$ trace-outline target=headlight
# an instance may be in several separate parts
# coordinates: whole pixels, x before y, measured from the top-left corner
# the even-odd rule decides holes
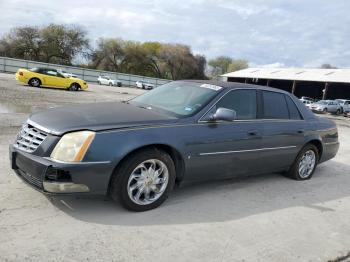
[[[51,158],[55,160],[63,161],[68,162],[80,162],[84,157],[90,145],[94,138],[95,133],[91,131],[81,131],[77,132],[74,132],[66,134],[62,137],[55,147],[51,154]]]

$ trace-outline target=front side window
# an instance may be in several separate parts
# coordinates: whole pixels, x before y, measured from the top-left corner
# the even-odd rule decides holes
[[[46,74],[52,76],[57,76],[57,72],[53,70],[48,69],[47,71],[46,69]]]
[[[236,111],[236,120],[242,120],[257,119],[257,101],[256,90],[238,89],[240,90],[235,90],[231,91],[224,96],[215,106],[215,110],[220,107],[230,109]]]
[[[267,91],[263,91],[263,102],[264,118],[267,119],[289,119],[289,113],[286,101],[284,94],[275,92]]]

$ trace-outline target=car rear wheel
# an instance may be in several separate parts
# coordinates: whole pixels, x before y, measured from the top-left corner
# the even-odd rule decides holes
[[[113,86],[113,83],[111,82],[110,81],[109,86]]]
[[[326,109],[328,108],[324,108],[323,111],[325,113],[327,113],[328,110]]]
[[[296,180],[306,180],[311,178],[314,172],[317,165],[319,156],[318,149],[312,144],[307,144],[299,153],[293,165],[290,169],[288,173],[290,177]]]
[[[40,79],[36,78],[31,78],[33,79],[30,79],[28,83],[29,83],[30,86],[36,87],[40,87],[41,83]]]
[[[341,114],[341,110],[339,109],[337,109],[336,114],[337,115]]]
[[[175,169],[174,162],[168,154],[160,150],[154,149],[148,149],[146,150],[140,151],[124,160],[114,173],[111,183],[110,192],[111,197],[116,201],[118,201],[126,208],[130,210],[139,212],[153,209],[161,205],[167,198],[175,183]]]

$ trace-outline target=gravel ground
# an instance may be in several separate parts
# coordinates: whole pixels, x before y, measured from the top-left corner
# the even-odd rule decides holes
[[[128,212],[104,197],[47,197],[24,184],[10,169],[8,158],[8,144],[13,140],[20,125],[28,116],[30,112],[56,105],[103,101],[117,101],[127,99],[143,92],[136,89],[90,85],[89,92],[70,92],[59,90],[33,88],[15,83],[13,75],[0,74],[0,261],[263,261],[326,261],[340,258],[347,255],[350,250],[350,120],[338,117],[326,116],[336,119],[339,128],[341,147],[337,157],[319,166],[311,181],[299,182],[288,179],[278,174],[273,174],[185,186],[175,190],[169,199],[158,209],[142,213]]]

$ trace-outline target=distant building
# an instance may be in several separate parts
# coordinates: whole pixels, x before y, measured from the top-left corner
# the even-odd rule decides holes
[[[298,97],[305,96],[318,99],[334,99],[341,98],[350,99],[350,69],[311,69],[295,68],[291,69],[287,68],[250,68],[233,72],[222,75],[223,81],[234,82],[249,83],[254,84],[268,86],[284,90],[292,93]]]

